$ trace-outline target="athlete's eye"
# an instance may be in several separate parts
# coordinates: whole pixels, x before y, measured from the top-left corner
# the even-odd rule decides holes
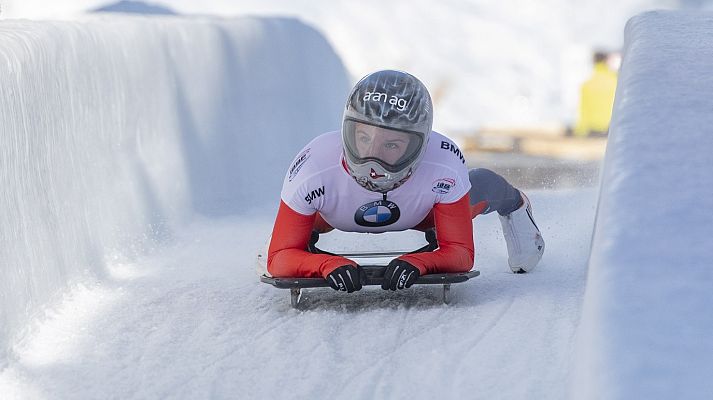
[[[371,137],[365,134],[360,134],[357,139],[360,143],[365,144],[369,144],[371,141]]]
[[[390,150],[394,150],[399,148],[399,145],[397,143],[389,142],[390,143],[385,143],[385,147]]]

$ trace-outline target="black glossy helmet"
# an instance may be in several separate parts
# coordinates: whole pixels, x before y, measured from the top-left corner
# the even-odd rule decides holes
[[[350,173],[359,184],[372,191],[386,192],[397,187],[410,177],[424,154],[432,127],[433,115],[431,99],[428,90],[417,78],[405,72],[390,70],[384,70],[372,73],[361,79],[353,89],[348,98],[343,118],[342,137],[346,164]]]

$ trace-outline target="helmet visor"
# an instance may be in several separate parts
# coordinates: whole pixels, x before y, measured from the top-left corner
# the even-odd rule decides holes
[[[343,138],[347,156],[354,164],[360,164],[370,161],[376,161],[388,171],[393,172],[399,172],[417,158],[424,143],[424,139],[421,133],[386,128],[346,119],[343,128]]]

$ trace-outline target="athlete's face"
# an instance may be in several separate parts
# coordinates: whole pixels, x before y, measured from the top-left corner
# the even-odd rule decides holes
[[[410,141],[410,134],[402,132],[381,128],[367,124],[355,123],[355,139],[357,152],[361,158],[374,157],[392,165],[396,163],[406,152]]]

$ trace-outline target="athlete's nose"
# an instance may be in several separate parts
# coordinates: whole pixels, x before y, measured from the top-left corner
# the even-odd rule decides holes
[[[381,158],[383,155],[383,141],[378,138],[376,138],[371,142],[368,152],[369,150],[369,155],[372,157]]]

